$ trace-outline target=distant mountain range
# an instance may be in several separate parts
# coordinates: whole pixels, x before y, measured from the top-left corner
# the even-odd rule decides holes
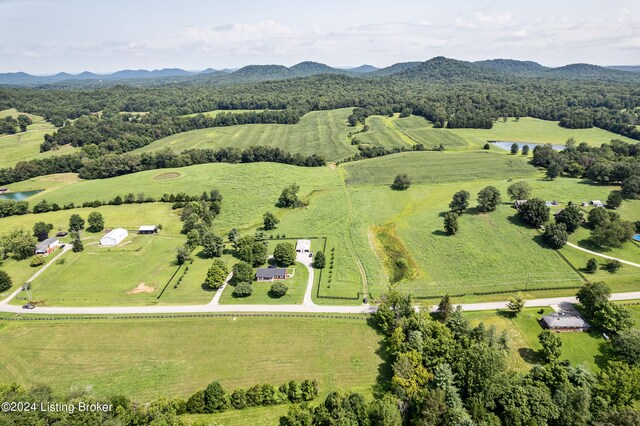
[[[497,81],[513,76],[543,77],[548,76],[571,78],[599,78],[623,80],[640,76],[640,66],[616,66],[604,67],[587,64],[573,64],[555,68],[546,67],[532,61],[522,61],[507,59],[497,59],[472,62],[437,57],[423,62],[402,62],[380,69],[370,65],[362,65],[351,69],[336,68],[317,62],[307,61],[288,67],[281,65],[250,65],[237,69],[226,69],[218,70],[211,68],[201,71],[189,71],[177,68],[168,68],[157,70],[123,70],[108,74],[98,74],[87,71],[79,74],[71,74],[63,72],[49,76],[36,76],[22,72],[10,73],[0,73],[0,85],[27,86],[58,85],[84,85],[93,86],[122,83],[143,84],[165,84],[188,81],[217,85],[247,83],[305,77],[324,74],[337,74],[355,77],[370,78],[393,76],[405,79],[416,79],[432,81],[445,81],[470,78],[482,81]]]

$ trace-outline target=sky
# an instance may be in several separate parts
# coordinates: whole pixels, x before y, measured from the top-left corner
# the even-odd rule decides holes
[[[289,66],[307,60],[343,67],[371,64],[380,67],[407,61],[422,61],[439,56],[471,61],[486,59],[505,58],[536,61],[546,66],[559,66],[571,63],[589,63],[603,65],[640,65],[640,0],[539,0],[532,1],[414,0],[321,0],[312,2],[281,0],[206,1],[202,0],[112,0],[99,2],[87,0],[0,0],[0,72],[24,71],[35,74],[50,74],[62,71],[74,73],[85,71],[105,73],[123,69],[183,68],[191,70],[236,68],[251,64],[281,64]]]

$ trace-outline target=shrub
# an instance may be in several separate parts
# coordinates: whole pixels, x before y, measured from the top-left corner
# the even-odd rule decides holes
[[[326,265],[326,260],[324,252],[320,251],[319,251],[315,254],[314,261],[314,267],[318,269],[323,269]]]
[[[41,255],[37,255],[39,256],[36,256],[31,259],[30,266],[35,267],[43,265],[46,261],[45,257]]]
[[[284,283],[276,282],[271,287],[270,291],[270,295],[274,297],[279,298],[285,295],[288,290],[288,285],[287,287]]]
[[[597,270],[599,265],[597,260],[594,258],[590,258],[587,262],[585,270],[590,273],[595,273]]]
[[[605,267],[607,271],[611,273],[615,273],[620,269],[624,266],[623,265],[619,260],[611,259],[612,260],[608,260]]]
[[[233,297],[239,298],[246,297],[250,296],[251,295],[253,291],[253,287],[249,283],[245,282],[242,282],[237,284],[232,293]]]
[[[205,413],[212,413],[225,411],[229,406],[229,396],[222,386],[217,382],[211,382],[207,387],[204,392],[204,397]]]

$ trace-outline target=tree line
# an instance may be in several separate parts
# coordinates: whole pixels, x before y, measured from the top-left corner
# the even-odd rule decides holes
[[[78,173],[82,179],[101,179],[134,173],[147,170],[184,167],[192,165],[212,163],[237,163],[272,162],[307,167],[317,167],[326,165],[324,158],[316,154],[305,156],[298,153],[292,155],[278,148],[258,146],[252,146],[243,150],[233,147],[215,149],[190,149],[178,154],[168,149],[156,152],[136,154],[109,154],[95,158],[88,157],[83,153],[78,153],[20,162],[13,167],[0,169],[0,185],[27,180],[37,176],[59,173]]]

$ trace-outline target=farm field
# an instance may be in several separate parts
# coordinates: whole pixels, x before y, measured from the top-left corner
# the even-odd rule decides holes
[[[539,174],[536,168],[528,164],[526,159],[501,153],[495,153],[483,151],[474,152],[410,152],[349,163],[342,165],[346,173],[346,185],[372,184],[389,186],[397,174],[408,173],[414,184],[441,183],[460,181],[467,181],[486,180],[494,178],[519,178],[533,176]]]
[[[584,129],[567,129],[559,126],[558,122],[543,120],[524,116],[517,121],[513,118],[509,118],[506,123],[501,120],[494,122],[492,129],[450,129],[450,131],[463,137],[480,139],[486,141],[530,142],[537,143],[548,143],[564,145],[569,138],[574,138],[578,144],[584,142],[592,146],[599,146],[604,143],[608,143],[613,139],[617,139],[634,144],[638,141],[598,128]]]
[[[71,153],[78,149],[70,146],[66,146],[56,151],[49,151],[44,153],[40,153],[40,145],[44,140],[44,134],[55,132],[56,128],[42,117],[30,114],[24,114],[29,116],[32,120],[34,124],[29,125],[26,132],[21,132],[11,135],[0,135],[0,163],[0,168],[13,166],[20,161],[30,160],[36,158],[45,158],[54,155],[59,155]],[[0,119],[9,116],[16,118],[20,113],[14,109],[0,111]]]
[[[320,154],[328,161],[335,161],[349,156],[358,151],[350,145],[347,134],[355,129],[347,124],[347,118],[352,112],[351,108],[344,109],[311,112],[303,116],[297,124],[252,124],[224,127],[217,127],[186,132],[174,135],[154,142],[142,148],[136,149],[133,153],[154,151],[168,147],[177,152],[195,148],[218,148],[231,146],[242,149],[255,145],[277,147],[291,154],[299,153],[305,155]]]
[[[91,386],[97,395],[104,396],[121,393],[141,402],[162,396],[186,398],[215,379],[229,390],[265,383],[279,384],[289,380],[318,379],[322,396],[333,390],[352,390],[371,396],[383,360],[377,354],[381,338],[364,320],[273,317],[230,317],[111,320],[60,320],[37,322],[0,322],[0,355],[6,368],[0,369],[0,382],[9,383],[16,381],[26,385],[45,384],[57,391],[69,391],[73,385]]]

